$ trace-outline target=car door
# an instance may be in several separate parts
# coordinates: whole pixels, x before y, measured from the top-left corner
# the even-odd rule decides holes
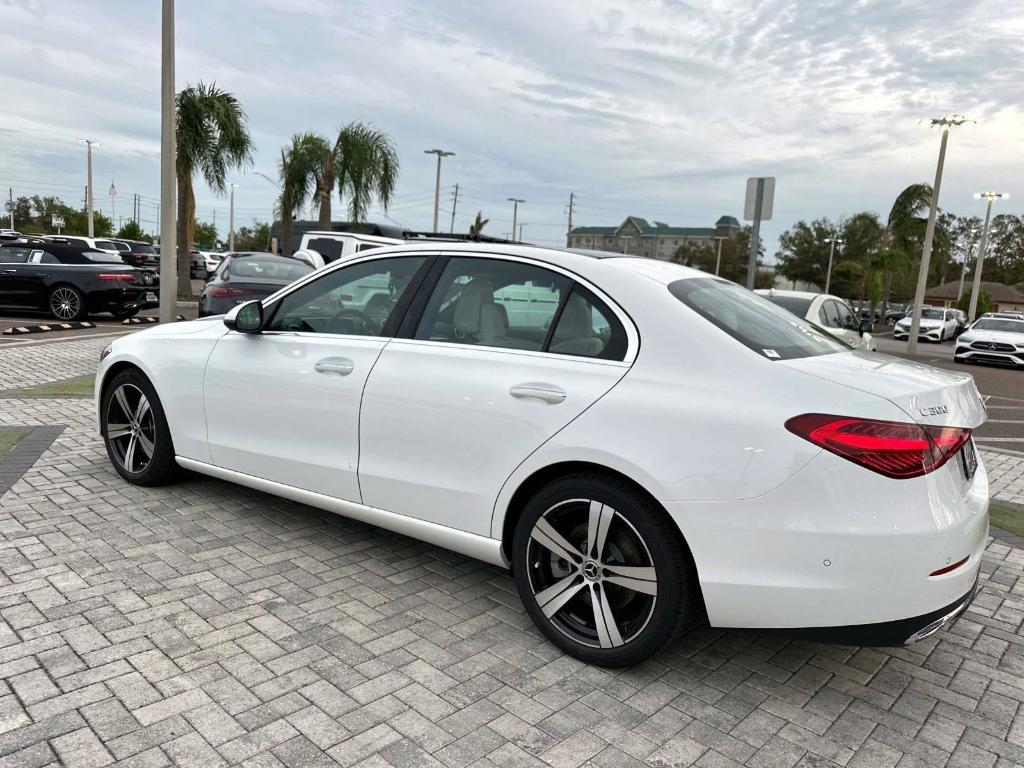
[[[33,267],[28,262],[32,247],[15,247],[9,246],[0,248],[0,305],[12,307],[29,307],[34,306],[32,283],[32,277]]]
[[[849,344],[855,347],[860,346],[861,342],[861,337],[859,331],[859,322],[853,310],[844,301],[832,300],[835,305],[838,316],[839,327],[833,331],[838,336]]]
[[[422,289],[399,334],[383,351],[367,382],[360,421],[359,481],[364,504],[476,534],[489,536],[493,504],[502,486],[518,464],[614,386],[627,372],[636,349],[635,332],[625,315],[567,274],[524,258],[463,254],[449,258],[431,290]]]
[[[208,440],[213,463],[217,466],[340,499],[361,501],[356,473],[359,453],[359,409],[365,381],[396,326],[410,287],[423,277],[430,254],[418,254],[363,260],[320,274],[268,305],[263,333],[255,334],[228,332],[219,340],[208,361],[204,378],[204,395]]]

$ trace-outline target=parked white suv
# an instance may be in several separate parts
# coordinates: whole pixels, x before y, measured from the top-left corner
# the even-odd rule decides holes
[[[360,252],[389,245],[402,244],[404,239],[350,232],[312,231],[303,235],[299,248],[292,256],[308,263],[317,269],[335,261],[348,258]]]

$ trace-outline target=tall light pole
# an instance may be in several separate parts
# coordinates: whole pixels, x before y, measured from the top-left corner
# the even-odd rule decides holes
[[[992,206],[996,199],[1006,199],[1010,196],[1004,192],[989,192],[975,193],[974,198],[987,200],[986,213],[981,238],[979,242],[968,314],[968,321],[973,323],[976,316],[978,300],[980,292],[982,270],[989,230]]]
[[[945,156],[950,128],[969,122],[964,115],[948,115],[944,117],[931,119],[930,125],[941,129],[941,140],[931,201],[914,301],[912,320],[908,342],[908,353],[912,354],[916,353],[925,292],[927,287],[931,252]]]
[[[230,190],[229,217],[229,239],[228,248],[229,252],[233,252],[235,247],[234,214],[234,197],[235,189],[238,188],[238,184],[234,183],[230,183]]]
[[[100,146],[95,140],[87,138],[79,138],[78,141],[85,144],[87,148],[87,177],[86,200],[88,227],[88,237],[94,237],[94,196],[92,174],[92,146]]]
[[[174,0],[162,0],[161,118],[160,203],[160,289],[159,318],[161,323],[174,322],[177,317],[177,292],[176,193],[176,141],[174,27]]]
[[[717,277],[720,273],[720,269],[722,250],[722,245],[723,241],[729,238],[722,236],[716,236],[711,239],[718,241],[715,268],[714,273]]]
[[[835,249],[837,244],[841,246],[844,242],[843,238],[836,237],[826,238],[825,242],[831,243],[824,293],[828,294],[830,290],[830,282],[833,265]]]
[[[436,176],[433,227],[432,232],[438,232],[439,222],[439,198],[441,171],[441,162],[443,157],[452,156],[456,153],[436,148],[423,151],[427,154],[435,154],[437,157],[437,165]]]
[[[510,197],[506,199],[514,204],[512,230],[511,236],[514,241],[516,235],[517,213],[519,203],[525,203],[526,200]]]

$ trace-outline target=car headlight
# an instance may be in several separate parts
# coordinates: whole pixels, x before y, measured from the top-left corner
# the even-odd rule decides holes
[[[958,338],[958,342],[962,342],[968,344],[972,342],[974,338],[962,335]]]
[[[108,344],[101,352],[100,357],[100,362],[101,362],[112,353],[112,344]]]

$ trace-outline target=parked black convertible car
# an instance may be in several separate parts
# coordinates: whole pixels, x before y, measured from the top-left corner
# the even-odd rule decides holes
[[[0,243],[0,308],[25,312],[43,311],[62,321],[82,320],[92,313],[108,312],[121,319],[135,315],[140,309],[158,304],[157,275],[151,271],[136,269],[125,264],[119,256],[77,245],[27,239],[23,242]]]

